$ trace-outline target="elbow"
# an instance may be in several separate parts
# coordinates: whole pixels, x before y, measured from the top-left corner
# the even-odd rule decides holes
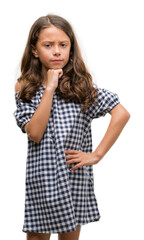
[[[40,142],[42,138],[42,137],[39,132],[38,132],[34,129],[31,128],[30,123],[28,123],[27,125],[26,123],[25,130],[30,140],[34,141],[36,143],[40,143]]]
[[[124,108],[123,115],[123,119],[124,117],[126,124],[130,118],[131,117],[129,112],[125,109]]]
[[[130,114],[127,110],[125,111],[124,111],[119,120],[120,120],[120,124],[123,128],[126,124],[127,125],[128,122],[130,118]]]
[[[33,134],[29,133],[28,135],[29,139],[36,143],[40,143],[41,139],[42,139],[39,135],[35,134]]]
[[[119,104],[114,108],[112,109],[111,114],[111,115],[115,117],[116,120],[117,118],[117,121],[120,121],[124,124],[126,124],[130,118],[130,113],[120,104]]]
[[[124,110],[119,117],[120,124],[121,123],[124,127],[126,125],[130,118],[130,113],[126,110]]]
[[[131,116],[129,112],[127,112],[126,114],[127,122],[129,120]]]

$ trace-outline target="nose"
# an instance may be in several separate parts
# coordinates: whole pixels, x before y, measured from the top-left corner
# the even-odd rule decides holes
[[[54,48],[54,53],[53,51],[54,55],[60,55],[60,51],[59,46],[55,45]]]

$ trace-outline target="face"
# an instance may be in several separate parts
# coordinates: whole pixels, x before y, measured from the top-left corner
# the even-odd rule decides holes
[[[68,63],[71,45],[70,39],[65,32],[59,29],[54,26],[51,26],[40,31],[39,38],[37,42],[35,47],[32,46],[32,51],[35,57],[40,59],[40,60],[42,64],[42,69],[47,71],[49,69],[57,69],[62,68]],[[55,60],[59,60],[60,61],[55,61]]]

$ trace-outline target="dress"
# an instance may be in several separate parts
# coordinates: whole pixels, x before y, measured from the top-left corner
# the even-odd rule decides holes
[[[92,146],[91,120],[103,116],[119,103],[119,98],[117,94],[103,88],[98,88],[94,82],[94,87],[96,87],[98,91],[98,106],[92,104],[84,114],[81,110],[81,105],[73,102],[67,103],[54,92],[52,105],[48,124],[46,130],[40,143],[36,143],[28,138],[28,146],[26,166],[25,191],[25,205],[24,222],[22,231],[25,232],[27,231],[43,233],[61,233],[74,231],[77,229],[77,225],[81,225],[100,220],[100,215],[94,189],[93,166],[84,166],[70,172],[70,169],[75,163],[67,165],[64,150],[69,149],[73,149],[89,153],[93,151]],[[36,110],[41,100],[45,87],[41,86],[29,103],[24,102],[17,97],[18,93],[15,93],[16,105],[17,107],[14,114],[17,124],[24,133],[24,125],[29,121]]]

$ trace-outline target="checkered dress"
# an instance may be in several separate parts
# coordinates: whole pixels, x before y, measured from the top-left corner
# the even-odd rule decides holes
[[[54,92],[52,105],[48,124],[42,139],[39,144],[34,142],[28,138],[28,146],[26,166],[25,193],[25,208],[23,232],[29,231],[43,233],[61,233],[75,231],[78,225],[82,225],[99,220],[100,216],[94,190],[93,166],[84,166],[70,172],[70,168],[76,164],[74,163],[66,165],[65,149],[72,149],[89,153],[92,152],[92,144],[91,123],[92,119],[103,116],[119,103],[118,95],[102,88],[97,88],[98,92],[98,106],[92,104],[84,114],[81,110],[80,105],[73,102],[67,103]],[[17,124],[24,133],[25,131],[24,126],[31,118],[35,112],[41,100],[45,87],[41,86],[29,104],[18,99],[18,93],[15,93],[16,105],[17,107],[14,114]]]

